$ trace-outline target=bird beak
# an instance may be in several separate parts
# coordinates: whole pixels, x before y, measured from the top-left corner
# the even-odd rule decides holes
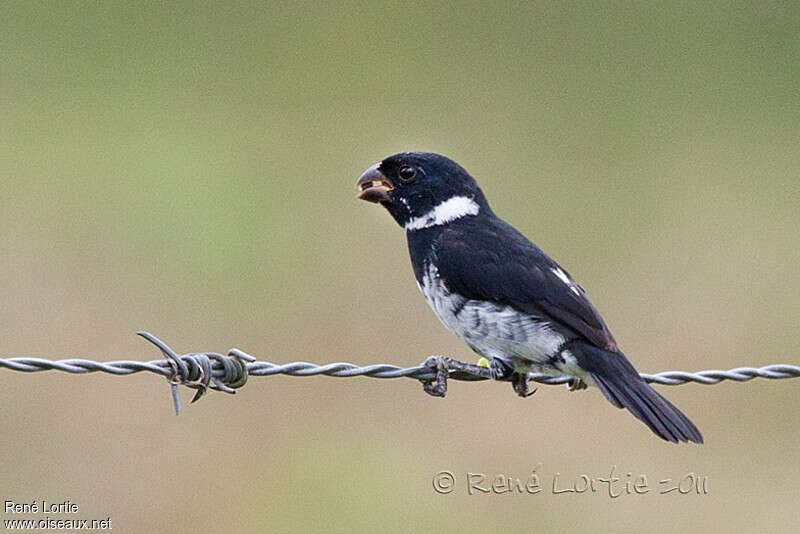
[[[364,172],[358,180],[356,185],[359,191],[357,197],[359,199],[377,203],[380,202],[391,202],[390,193],[394,188],[393,184],[378,170],[379,164],[375,164]]]

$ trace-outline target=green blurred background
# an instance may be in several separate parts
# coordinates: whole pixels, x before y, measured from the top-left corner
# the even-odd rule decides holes
[[[497,211],[552,255],[586,287],[623,348],[641,371],[694,370],[800,362],[800,7],[792,2],[376,4],[366,3],[251,3],[3,2],[0,11],[0,356],[153,360],[158,354],[132,333],[147,328],[181,352],[242,348],[264,360],[416,364],[432,353],[476,358],[437,322],[415,286],[402,232],[382,209],[355,200],[354,181],[367,166],[399,150],[444,152],[473,172]],[[704,446],[673,446],[657,439],[633,417],[610,406],[597,391],[569,394],[561,387],[545,387],[524,402],[505,384],[452,384],[446,400],[428,398],[416,381],[282,377],[254,379],[235,396],[213,394],[174,417],[165,381],[153,376],[24,374],[1,370],[0,497],[20,502],[73,500],[81,518],[111,518],[116,532],[446,531],[685,531],[794,532],[800,519],[799,380],[658,387],[697,423],[707,440]],[[606,477],[612,466],[649,478],[650,494],[610,499],[607,494],[551,494],[552,475]],[[537,495],[467,495],[466,472],[526,478],[537,465],[545,490]],[[659,480],[692,472],[709,478],[709,495],[660,495]],[[456,474],[456,489],[446,496],[433,491],[431,477],[443,469]]]

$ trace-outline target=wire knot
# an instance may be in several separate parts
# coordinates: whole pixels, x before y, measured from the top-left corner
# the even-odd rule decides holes
[[[180,413],[180,401],[178,393],[178,385],[197,390],[190,403],[198,401],[210,388],[232,394],[239,388],[246,384],[248,377],[248,370],[247,363],[256,359],[240,351],[233,349],[226,355],[215,353],[190,353],[182,355],[178,355],[165,343],[148,332],[141,331],[137,334],[152,343],[161,351],[169,365],[170,369],[167,379],[171,386],[173,399],[176,415]]]

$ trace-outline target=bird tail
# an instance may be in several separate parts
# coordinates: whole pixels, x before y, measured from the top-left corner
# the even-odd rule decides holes
[[[633,366],[621,352],[610,352],[584,343],[577,352],[578,364],[587,371],[605,397],[618,408],[625,408],[644,423],[657,435],[663,439],[675,443],[680,441],[687,442],[703,443],[703,437],[695,425],[677,408],[658,393],[643,380]]]

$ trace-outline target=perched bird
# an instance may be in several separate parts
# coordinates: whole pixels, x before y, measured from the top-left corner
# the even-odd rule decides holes
[[[671,442],[688,441],[702,443],[701,433],[687,417],[646,383],[618,347],[610,331],[582,288],[566,271],[513,227],[495,215],[474,178],[454,161],[434,153],[407,152],[391,156],[367,169],[357,181],[358,198],[381,204],[405,230],[416,280],[428,303],[442,323],[477,353],[490,361],[489,376],[498,379],[509,379],[519,396],[529,396],[527,373],[532,372],[572,377],[571,390],[595,385],[615,407],[626,408],[660,437]],[[443,395],[443,391],[425,387],[429,393]]]

